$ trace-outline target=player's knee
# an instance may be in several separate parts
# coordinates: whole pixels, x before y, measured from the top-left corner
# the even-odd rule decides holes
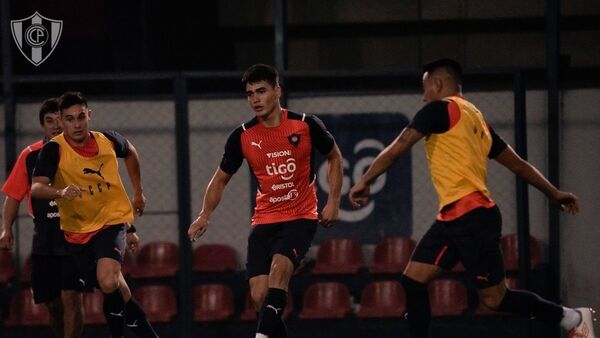
[[[500,305],[502,301],[502,297],[498,294],[494,293],[493,294],[489,294],[479,293],[480,303],[486,307],[491,310],[497,310]]]
[[[100,288],[102,292],[106,294],[114,292],[119,286],[119,281],[117,277],[113,274],[99,274],[98,277],[98,283]]]
[[[54,318],[62,318],[64,311],[63,305],[60,298],[57,298],[53,300],[45,303],[47,309],[50,316]]]
[[[69,291],[63,291],[62,298],[61,296],[64,309],[65,316],[78,316],[82,315],[83,311],[83,307],[82,294],[77,292]]]
[[[261,289],[262,290],[251,290],[250,293],[251,299],[254,307],[256,311],[260,311],[260,309],[262,306],[266,297],[267,292],[266,288],[265,290]]]
[[[294,270],[294,266],[291,260],[287,257],[278,254],[273,257],[270,268],[270,276],[280,278],[290,278]]]

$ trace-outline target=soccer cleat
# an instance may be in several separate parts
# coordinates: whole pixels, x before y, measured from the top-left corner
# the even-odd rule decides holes
[[[593,326],[595,311],[590,308],[575,308],[580,313],[582,318],[580,323],[574,328],[569,331],[569,338],[595,338],[594,330]]]

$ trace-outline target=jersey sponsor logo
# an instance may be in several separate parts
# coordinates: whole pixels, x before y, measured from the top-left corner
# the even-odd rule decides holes
[[[287,181],[292,179],[297,168],[297,166],[294,158],[288,158],[285,163],[277,165],[278,164],[272,163],[266,166],[267,175],[272,176],[279,175],[282,179]]]
[[[292,190],[290,190],[287,194],[280,196],[275,197],[271,197],[269,198],[269,202],[273,204],[296,199],[300,193],[295,189]]]
[[[282,150],[284,151],[279,151],[268,153],[267,152],[267,157],[270,158],[275,158],[279,157],[290,156],[292,155],[291,150]]]
[[[97,175],[104,180],[104,177],[101,172],[103,166],[103,162],[98,169],[99,170],[94,170],[90,168],[85,168],[83,169],[83,173],[84,175],[89,174],[95,174]]]
[[[56,207],[57,205],[58,204],[54,201],[56,200],[50,200],[49,205],[51,207]]]
[[[286,183],[277,184],[273,184],[271,187],[273,191],[285,189],[292,188],[295,186],[293,182],[284,182]]]
[[[251,146],[253,146],[257,147],[262,150],[261,144],[262,142],[262,140],[261,140],[257,143],[253,141],[251,142]]]
[[[51,219],[55,218],[59,218],[60,216],[61,215],[57,212],[49,212],[46,214],[46,218]]]

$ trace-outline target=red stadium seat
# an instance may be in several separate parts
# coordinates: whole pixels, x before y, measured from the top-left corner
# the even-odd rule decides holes
[[[49,326],[49,315],[46,306],[42,304],[35,304],[30,287],[22,290],[11,300],[10,315],[6,322],[6,326]]]
[[[401,284],[396,281],[378,281],[370,283],[366,286],[362,293],[360,310],[356,313],[358,318],[374,318],[397,317],[402,317],[405,311],[406,305],[405,294]]]
[[[148,320],[153,323],[169,323],[177,313],[177,307],[175,294],[170,287],[163,285],[149,285],[138,288],[133,292],[133,296],[146,313]]]
[[[28,285],[31,283],[32,265],[32,261],[31,255],[29,255],[26,260],[24,265],[20,273],[20,282],[23,284]]]
[[[336,238],[324,241],[321,245],[318,251],[313,274],[352,274],[357,273],[364,264],[363,254],[359,242],[353,239],[345,238]]]
[[[309,286],[305,293],[303,299],[303,308],[299,315],[300,319],[332,319],[336,318],[340,319],[345,317],[351,310],[351,303],[349,290],[345,285],[337,282],[318,282]]]
[[[194,288],[194,321],[206,322],[223,321],[230,319],[235,310],[234,305],[234,298],[232,290],[228,286],[221,284],[204,284]]]
[[[244,309],[240,316],[240,319],[246,321],[252,321],[257,319],[256,312],[251,300],[250,293],[247,294],[246,300]],[[290,292],[288,292],[287,297],[287,303],[282,316],[286,320],[293,311],[293,299]]]
[[[510,234],[502,237],[501,242],[504,263],[506,271],[514,271],[518,270],[518,263],[519,259],[518,250],[518,239],[516,234]],[[541,262],[542,256],[542,250],[540,242],[534,237],[530,235],[529,241],[530,249],[530,269],[536,269]]]
[[[13,256],[11,251],[5,250],[0,250],[0,284],[6,284],[10,282],[16,275],[16,264]]]
[[[84,325],[97,325],[106,323],[105,318],[103,311],[103,307],[104,297],[100,291],[96,289],[93,293],[84,293],[83,299],[84,311]]]
[[[458,316],[463,314],[468,307],[467,291],[465,286],[460,281],[451,279],[438,279],[433,281],[428,285],[432,316]]]
[[[142,247],[137,258],[136,265],[129,271],[129,275],[133,278],[146,278],[169,277],[174,277],[178,271],[179,255],[179,250],[177,244],[170,242],[162,241],[160,242],[152,242],[147,244]]]
[[[200,272],[218,272],[235,271],[237,263],[236,254],[233,248],[227,245],[221,244],[203,244],[194,249],[193,254],[193,270]]]
[[[410,258],[415,246],[415,242],[411,238],[402,236],[403,237],[393,237],[385,238],[376,245],[373,258],[373,264],[369,271],[372,273],[391,273],[398,274],[403,272]]]

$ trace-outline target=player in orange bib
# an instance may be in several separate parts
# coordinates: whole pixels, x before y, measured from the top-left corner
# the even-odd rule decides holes
[[[505,285],[505,273],[499,243],[501,236],[501,215],[487,188],[487,158],[495,160],[538,189],[569,213],[574,215],[579,209],[577,197],[571,193],[558,190],[531,164],[518,156],[494,131],[486,122],[481,112],[471,103],[463,97],[461,92],[462,72],[461,65],[451,59],[441,59],[425,66],[423,77],[424,101],[428,103],[416,114],[413,120],[390,145],[379,154],[362,177],[350,191],[349,198],[354,207],[359,207],[368,201],[370,184],[421,139],[425,137],[425,148],[433,183],[439,198],[439,212],[434,223],[418,244],[402,277],[402,281],[407,299],[407,316],[411,338],[427,338],[431,314],[427,288],[427,284],[444,270],[450,270],[458,261],[462,262],[477,288],[481,302],[489,309],[519,314],[553,323],[560,323],[563,328],[571,331],[572,337],[594,338],[590,308],[571,309],[548,301],[529,291],[508,289]]]
[[[326,227],[333,225],[338,219],[342,178],[342,157],[333,137],[317,117],[284,109],[280,105],[281,90],[276,69],[267,65],[257,64],[247,70],[242,79],[249,105],[255,113],[255,117],[234,130],[227,141],[221,164],[206,188],[202,208],[197,219],[189,226],[188,237],[193,241],[206,231],[211,215],[219,203],[226,185],[245,159],[257,181],[256,206],[251,222],[252,230],[248,240],[248,250],[246,267],[252,301],[259,312],[259,320],[256,337],[286,337],[287,333],[281,317],[287,301],[288,284],[292,274],[309,248],[319,223]],[[313,154],[315,150],[324,155],[328,163],[328,176],[329,192],[328,201],[318,217]]]

